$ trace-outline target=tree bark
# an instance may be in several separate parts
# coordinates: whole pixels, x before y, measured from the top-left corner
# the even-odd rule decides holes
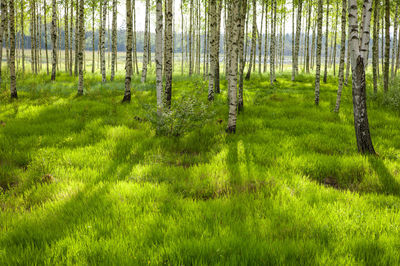
[[[322,0],[318,0],[318,12],[317,10],[318,16],[317,29],[318,33],[317,40],[317,45],[316,66],[316,70],[315,89],[315,105],[319,105],[320,84],[321,61],[322,41],[322,30],[323,10],[323,5]]]
[[[253,15],[252,30],[251,49],[250,58],[250,62],[247,74],[245,78],[247,80],[249,80],[251,75],[251,73],[253,66],[253,57],[255,56],[256,44],[257,25],[257,13],[256,8],[257,10],[256,1],[257,0],[252,0],[253,10]]]
[[[379,21],[378,14],[378,0],[374,0],[374,7],[373,28],[373,52],[372,56],[373,56],[372,60],[373,74],[373,85],[374,93],[377,93],[378,87],[378,73],[377,73],[379,66],[379,42],[378,21]]]
[[[209,74],[208,95],[208,100],[213,102],[214,98],[214,91],[215,71],[216,59],[217,47],[216,42],[217,34],[216,27],[217,29],[216,14],[216,4],[217,6],[216,0],[210,0],[209,5],[209,14],[210,28],[211,30],[209,42],[210,52],[210,66],[211,70]]]
[[[173,19],[172,0],[166,0],[166,14],[165,37],[165,42],[166,46],[165,55],[165,74],[166,78],[165,87],[165,101],[166,107],[170,107],[171,105],[172,89],[172,72],[173,38],[172,23]]]
[[[113,0],[113,4],[112,9],[113,13],[112,16],[112,51],[111,72],[111,76],[110,80],[113,81],[114,79],[116,67],[117,51],[117,2],[118,4],[117,0]]]
[[[326,83],[327,81],[327,74],[328,60],[328,56],[329,32],[329,0],[327,0],[326,20],[326,24],[325,45],[325,60],[324,73],[323,82]]]
[[[10,43],[10,62],[9,66],[10,72],[10,92],[11,98],[17,98],[16,78],[15,67],[15,51],[16,47],[15,36],[15,17],[14,4],[14,0],[9,0],[9,19]]]
[[[389,89],[389,75],[390,55],[390,0],[385,0],[385,52],[384,73],[384,92],[387,92]]]
[[[102,83],[105,83],[106,81],[106,70],[105,51],[105,46],[106,30],[106,26],[107,6],[107,1],[109,0],[101,0],[102,10],[102,17],[100,30],[101,32],[101,41],[100,45],[101,45],[100,53],[101,61],[100,60],[101,65]]]
[[[228,123],[226,131],[229,133],[236,133],[237,108],[237,84],[238,62],[238,55],[239,51],[238,49],[240,40],[239,39],[239,34],[241,26],[240,11],[240,7],[244,4],[244,0],[234,1],[230,0],[232,1],[230,9],[230,21],[229,48],[229,52],[230,60],[228,78],[229,109]]]
[[[162,4],[162,0],[156,0],[156,15],[157,19],[156,32],[156,69],[156,83],[157,105],[157,112],[158,116],[161,116],[164,106],[163,93],[163,76],[162,72],[163,44],[163,19]]]
[[[84,20],[84,0],[79,0],[79,24],[78,28],[79,34],[78,58],[78,65],[79,63],[78,69],[79,73],[78,90],[78,95],[82,95],[83,93],[84,78],[83,69],[83,63],[84,57],[83,59],[84,47],[85,47],[84,42],[85,37]]]
[[[241,18],[240,27],[239,56],[239,85],[238,106],[238,112],[239,112],[243,111],[244,107],[243,90],[243,79],[245,63],[244,58],[244,44],[245,24],[247,12],[246,13],[247,7],[247,1],[243,1],[240,13],[241,13],[240,20]]]
[[[336,104],[335,108],[335,112],[339,113],[342,92],[344,80],[344,70],[346,43],[346,24],[347,8],[347,4],[346,0],[342,0],[342,7],[341,28],[341,45],[340,53],[339,74],[339,83],[338,87]]]
[[[392,56],[391,69],[391,73],[392,79],[394,76],[394,67],[397,51],[397,40],[398,22],[398,2],[396,2],[396,7],[394,21],[394,32],[393,41]]]
[[[302,4],[302,0],[299,0],[298,2],[297,17],[296,28],[296,32],[295,49],[293,55],[292,74],[292,81],[296,80],[295,79],[295,77],[298,72],[298,63],[300,40],[301,28],[301,24]]]
[[[370,133],[367,113],[366,94],[366,86],[365,73],[364,60],[360,51],[364,51],[367,42],[366,38],[369,37],[369,33],[366,32],[370,22],[371,16],[371,8],[367,9],[365,4],[368,0],[364,1],[365,17],[364,16],[363,30],[361,44],[361,50],[359,47],[358,16],[357,0],[349,0],[349,19],[350,37],[349,35],[351,49],[352,81],[353,104],[354,114],[354,120],[357,144],[359,152],[364,154],[365,153],[375,154],[370,135]]]
[[[57,4],[56,0],[52,0],[52,26],[51,30],[52,48],[52,69],[51,80],[54,81],[55,81],[56,76],[57,60],[57,52],[56,48],[57,44],[57,24],[56,26],[57,20]]]
[[[68,29],[69,31],[68,22],[68,0],[65,0],[65,6],[64,23],[65,23],[64,28],[65,47],[65,72],[68,72],[69,68],[69,39],[68,41],[69,34]],[[46,27],[46,21],[45,23],[45,29]],[[46,0],[43,1],[46,2]]]
[[[271,35],[270,54],[270,81],[271,85],[274,85],[275,79],[275,33],[276,10],[276,0],[271,0]]]
[[[124,96],[122,102],[130,102],[131,100],[131,88],[132,66],[132,40],[133,36],[132,15],[131,0],[126,0],[126,27],[127,31],[126,46],[126,61],[125,68],[126,72],[125,77],[125,89]]]
[[[148,50],[149,50],[147,39],[148,41],[148,36],[150,33],[148,32],[149,16],[150,0],[146,0],[146,5],[145,24],[144,43],[143,57],[142,74],[141,81],[142,83],[146,82],[147,76],[148,54]]]

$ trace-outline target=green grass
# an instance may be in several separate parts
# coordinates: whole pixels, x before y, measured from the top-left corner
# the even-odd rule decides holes
[[[76,97],[77,79],[64,74],[58,74],[56,83],[51,83],[46,75],[27,75],[18,81],[19,99],[10,103],[7,90],[3,90],[0,100],[0,231],[0,265],[17,264],[104,264],[125,265],[164,264],[168,265],[215,264],[307,264],[339,264],[398,265],[400,261],[400,124],[399,109],[382,104],[382,96],[369,97],[369,114],[372,136],[379,157],[362,156],[357,153],[354,133],[350,87],[345,87],[340,115],[333,112],[336,96],[336,80],[330,76],[328,84],[322,84],[320,107],[314,106],[313,76],[301,75],[292,83],[289,72],[279,75],[277,85],[271,88],[268,76],[254,75],[245,85],[245,110],[238,118],[236,135],[226,135],[227,107],[226,82],[222,81],[222,93],[209,108],[214,112],[212,119],[201,127],[180,137],[157,136],[150,122],[146,122],[146,104],[155,105],[156,100],[154,76],[144,86],[137,75],[133,81],[134,93],[131,104],[121,104],[123,92],[123,73],[119,73],[115,82],[101,85],[99,74],[85,76],[85,96]],[[207,84],[200,76],[191,78],[175,76],[173,86],[173,102],[200,89],[203,103],[207,103]],[[327,179],[336,181],[338,188],[322,185]]]

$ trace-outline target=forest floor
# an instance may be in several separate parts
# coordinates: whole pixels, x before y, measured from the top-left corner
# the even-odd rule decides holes
[[[333,113],[336,96],[336,79],[332,78],[322,85],[319,108],[314,105],[314,76],[300,75],[297,82],[291,82],[289,73],[278,76],[277,85],[271,88],[268,77],[255,74],[245,85],[245,111],[238,116],[236,135],[226,135],[227,106],[226,83],[222,82],[222,92],[211,105],[207,101],[207,86],[201,77],[173,77],[173,109],[183,106],[174,116],[180,136],[157,135],[149,106],[155,106],[156,98],[154,76],[143,86],[137,76],[133,81],[132,104],[121,104],[125,77],[121,73],[115,82],[102,85],[98,74],[86,76],[84,97],[76,97],[77,80],[61,73],[53,84],[46,75],[28,76],[18,82],[19,99],[10,103],[8,90],[1,91],[0,100],[0,265],[17,264],[168,264],[172,265],[215,264],[370,264],[400,264],[400,109],[381,94],[369,95],[368,108],[372,137],[378,156],[362,156],[357,152],[353,122],[351,90],[349,86],[344,89],[340,114]],[[178,123],[182,115],[192,108],[194,117],[201,111],[206,114],[204,120],[182,125]]]

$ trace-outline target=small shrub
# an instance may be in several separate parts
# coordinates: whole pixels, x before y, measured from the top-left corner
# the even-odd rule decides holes
[[[166,107],[162,109],[160,115],[157,114],[157,109],[153,106],[144,106],[146,118],[152,125],[159,135],[173,136],[177,137],[182,136],[199,128],[211,120],[215,112],[210,108],[210,104],[199,101],[202,97],[199,92],[188,96],[183,95],[180,99],[174,100],[174,104],[169,108]]]

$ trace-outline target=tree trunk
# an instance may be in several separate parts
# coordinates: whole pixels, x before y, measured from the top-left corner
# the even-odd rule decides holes
[[[220,55],[220,38],[221,20],[222,4],[222,0],[220,0],[217,9],[216,19],[217,19],[216,23],[217,27],[216,34],[217,32],[216,43],[216,55],[215,68],[214,83],[215,93],[220,93],[220,63],[219,59]]]
[[[147,76],[148,54],[148,50],[149,50],[147,39],[148,41],[148,35],[150,34],[148,31],[149,18],[150,0],[146,0],[146,5],[145,24],[144,43],[143,57],[142,74],[141,81],[142,83],[146,82]],[[136,0],[132,0],[134,1]]]
[[[92,73],[94,73],[95,69],[95,22],[95,6],[93,3],[92,10]]]
[[[209,41],[210,53],[210,66],[211,70],[209,74],[208,95],[208,100],[213,102],[214,98],[214,91],[215,71],[216,59],[217,47],[216,43],[217,33],[216,9],[217,9],[216,4],[217,6],[216,0],[210,0],[209,5],[209,10],[210,32],[210,37]]]
[[[83,68],[83,63],[84,57],[83,59],[84,47],[85,47],[84,42],[85,37],[84,20],[84,0],[80,0],[79,3],[79,10],[78,8],[79,14],[79,24],[78,28],[79,34],[78,59],[78,65],[79,63],[78,69],[79,73],[78,90],[78,95],[82,95],[83,93],[83,85],[84,81]]]
[[[113,13],[112,16],[112,51],[111,72],[111,76],[110,80],[113,81],[114,79],[116,67],[117,49],[117,2],[118,4],[117,0],[113,0],[113,4],[112,9]]]
[[[262,10],[261,17],[260,30],[258,36],[258,70],[259,74],[261,74],[261,70],[262,52],[262,32],[263,26],[264,12],[265,4],[266,3],[262,2]]]
[[[270,54],[270,81],[271,85],[274,85],[275,79],[275,33],[276,10],[276,0],[272,0],[271,3],[271,35]]]
[[[247,80],[249,80],[251,75],[251,73],[253,66],[253,56],[255,55],[256,45],[257,24],[256,22],[257,20],[257,13],[256,8],[257,10],[256,1],[257,0],[252,0],[253,10],[253,17],[252,30],[251,49],[250,58],[250,62],[247,74],[245,78]]]
[[[56,26],[57,20],[57,4],[56,0],[52,0],[52,26],[51,30],[52,48],[52,69],[51,80],[55,82],[57,63],[57,52],[56,47],[57,43],[57,24]]]
[[[73,0],[71,0],[70,11],[70,39],[69,37],[70,43],[69,47],[70,49],[70,53],[69,61],[70,59],[69,66],[69,75],[72,76],[73,62],[73,54],[72,50],[73,46],[73,10],[74,4]]]
[[[156,53],[155,57],[156,63],[156,84],[157,104],[157,110],[158,116],[161,116],[164,105],[163,94],[163,76],[162,72],[163,44],[163,23],[162,0],[156,0],[156,14],[157,20],[156,18],[157,23],[156,28],[156,47],[155,53]]]
[[[241,26],[240,11],[241,7],[244,3],[245,0],[239,0],[239,4],[237,1],[232,1],[230,9],[230,21],[229,48],[229,52],[230,60],[228,78],[229,109],[228,124],[226,131],[229,133],[236,133],[237,106],[237,84],[238,62],[238,48],[240,40],[239,39],[239,34]]]
[[[317,45],[316,66],[316,70],[315,89],[315,105],[319,105],[320,84],[321,61],[322,41],[322,30],[323,10],[323,5],[322,0],[318,0],[318,9],[317,14],[318,12],[317,29],[318,33],[317,40]]]
[[[125,77],[125,89],[124,96],[122,102],[130,102],[131,100],[131,88],[132,66],[132,40],[133,36],[132,15],[131,0],[127,0],[126,1],[126,28],[127,32],[126,43],[126,63],[125,68],[126,72]]]
[[[10,62],[9,66],[10,72],[10,90],[11,98],[17,98],[16,80],[15,65],[15,51],[16,47],[15,38],[15,17],[14,4],[14,0],[9,0],[9,20],[10,44]]]
[[[24,9],[24,0],[21,0],[21,38],[22,56],[22,72],[25,73],[25,45],[24,24],[24,14],[25,16]],[[1,55],[1,51],[0,54],[0,61],[2,60]],[[2,42],[0,42],[0,47],[2,47]],[[0,79],[0,85],[1,83],[1,77]],[[0,72],[0,77],[1,75],[1,70]],[[2,33],[0,33],[1,34],[0,36],[2,36]],[[1,65],[0,63],[0,67],[1,69]]]
[[[75,76],[78,76],[78,62],[79,44],[79,3],[78,1],[80,0],[75,0],[76,2],[75,23],[75,65],[74,72]]]
[[[312,10],[311,8],[312,4],[311,0],[308,3],[308,20],[306,34],[306,56],[305,63],[306,73],[310,73],[310,52],[309,41],[309,37],[311,25],[311,16]]]
[[[374,0],[374,8],[373,29],[373,52],[372,56],[373,56],[372,60],[373,74],[373,85],[374,93],[377,93],[378,87],[378,75],[377,71],[379,67],[378,65],[379,63],[379,43],[378,22],[379,21],[378,14],[378,0]]]
[[[269,0],[266,1],[265,16],[265,28],[264,45],[264,67],[263,71],[264,73],[267,72],[267,59],[268,41],[268,12]]]
[[[384,91],[387,92],[389,88],[389,74],[390,54],[390,0],[385,0],[385,52],[384,73]]]
[[[109,0],[100,0],[102,1],[101,6],[102,4],[102,17],[100,30],[101,32],[101,41],[100,45],[101,45],[100,53],[101,61],[100,60],[101,65],[102,83],[105,83],[106,81],[106,70],[105,51],[105,46],[106,30],[106,26],[107,6],[107,1]]]
[[[1,15],[0,34],[0,87],[1,89],[2,77],[2,65],[3,47],[3,37],[5,28],[6,20],[7,8],[6,1],[1,1]]]
[[[244,58],[244,44],[245,24],[247,12],[246,13],[247,7],[247,1],[243,1],[240,13],[241,13],[240,20],[241,18],[240,24],[239,55],[239,85],[238,106],[238,110],[239,112],[243,111],[244,107],[243,92],[243,79],[245,63]]]
[[[326,24],[325,47],[325,62],[324,73],[323,82],[326,83],[327,81],[327,74],[328,56],[328,52],[329,34],[329,0],[327,0],[326,20]]]
[[[344,80],[344,70],[346,43],[346,24],[347,8],[347,4],[346,0],[342,0],[342,7],[341,28],[341,45],[340,53],[339,74],[339,83],[338,87],[336,104],[335,108],[335,112],[339,112],[340,107],[341,97]],[[338,11],[338,6],[337,9]]]
[[[65,9],[64,20],[65,26],[64,24],[65,46],[65,72],[68,72],[69,68],[69,49],[68,44],[69,46],[69,42],[68,38],[69,34],[68,29],[69,31],[68,24],[68,0],[65,0]],[[46,21],[45,23],[45,30],[46,28]],[[46,2],[46,0],[43,1]],[[46,33],[46,30],[45,31]]]
[[[398,4],[396,1],[396,8],[394,20],[394,32],[393,41],[392,56],[391,69],[391,73],[392,79],[394,76],[394,67],[396,58],[397,50],[397,40],[398,22]]]
[[[360,51],[366,50],[365,43],[367,42],[366,38],[369,34],[365,26],[369,25],[371,17],[371,5],[369,4],[369,8],[366,8],[366,5],[371,2],[367,0],[364,1],[365,16],[364,18],[363,29],[361,44],[361,50],[359,47],[359,42],[357,4],[357,0],[349,0],[349,27],[351,30],[349,38],[350,39],[352,74],[352,85],[354,116],[354,120],[357,144],[359,152],[366,153],[375,154],[370,135],[367,112],[366,95],[366,84],[365,75],[364,60]]]
[[[171,107],[172,87],[172,64],[173,46],[172,48],[173,42],[173,38],[172,23],[173,19],[172,0],[166,0],[166,14],[165,37],[165,42],[166,46],[165,55],[165,74],[166,78],[165,87],[165,103],[167,107]]]
[[[336,8],[335,25],[334,39],[333,52],[332,56],[333,60],[333,65],[334,75],[336,78],[336,59],[337,41],[337,27],[338,17],[339,11],[338,13],[339,8],[339,4],[337,1]],[[343,31],[342,34],[343,36]],[[345,28],[344,29],[345,31]]]
[[[295,49],[293,55],[292,74],[292,81],[296,80],[295,79],[295,77],[298,72],[298,62],[299,52],[299,48],[301,29],[301,24],[302,4],[302,0],[299,0],[298,2],[297,17],[296,28],[296,32]]]

